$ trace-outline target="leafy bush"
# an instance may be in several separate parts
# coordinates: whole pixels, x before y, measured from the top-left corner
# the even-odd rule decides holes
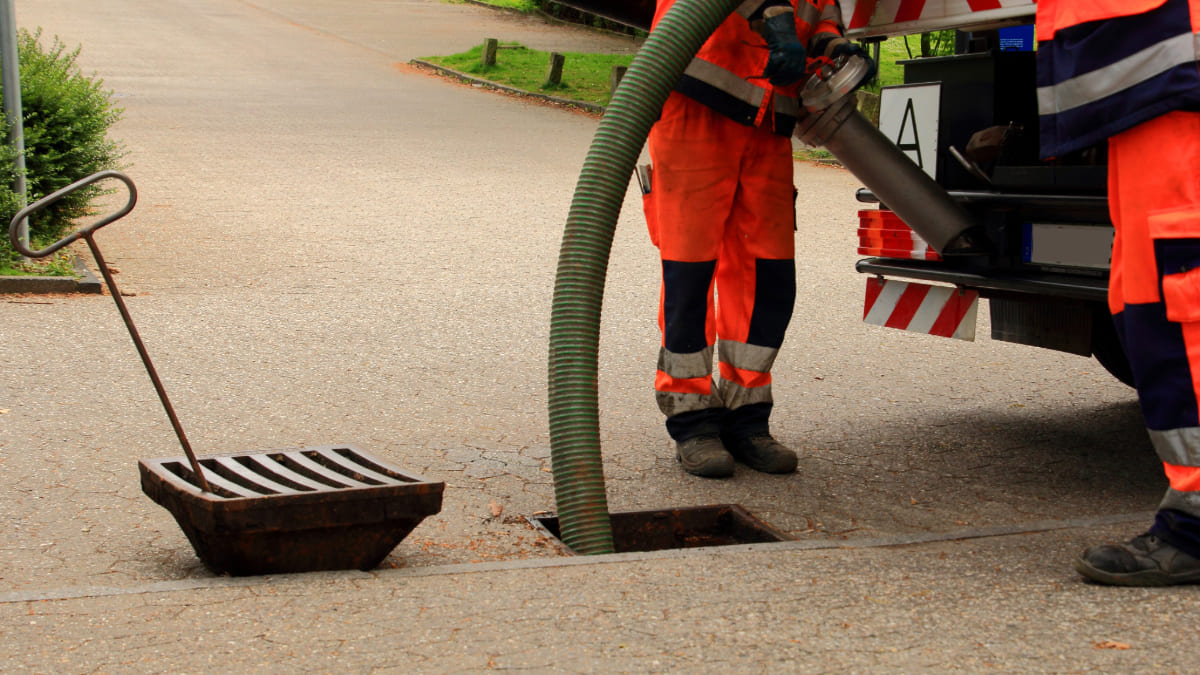
[[[48,50],[42,48],[40,29],[32,34],[22,29],[18,35],[26,172],[27,198],[30,203],[98,171],[119,168],[125,149],[107,138],[108,128],[118,121],[123,111],[112,104],[110,91],[104,90],[100,79],[83,75],[77,64],[80,47],[70,51],[56,36]],[[72,221],[89,213],[89,203],[104,188],[94,185],[62,199],[30,220],[30,235],[35,248],[61,238],[73,225]],[[0,144],[0,220],[4,235],[0,244],[0,266],[12,266],[17,257],[8,241],[7,227],[19,208],[19,197],[12,190],[15,171],[12,163],[16,152],[7,144]]]

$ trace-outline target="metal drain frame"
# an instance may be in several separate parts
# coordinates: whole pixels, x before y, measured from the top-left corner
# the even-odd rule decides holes
[[[609,513],[613,534],[615,553],[647,552],[678,549],[790,541],[791,537],[756,517],[737,503],[643,511],[615,512]],[[558,517],[550,515],[540,515],[526,518],[533,527],[561,547],[564,552],[573,555],[577,553],[561,541]]]
[[[429,481],[383,462],[348,444],[209,455],[198,458],[211,491],[204,491],[197,485],[187,457],[171,457],[138,461],[143,492],[172,514],[202,561],[214,571],[242,575],[374,567],[425,518],[440,511],[445,483]]]

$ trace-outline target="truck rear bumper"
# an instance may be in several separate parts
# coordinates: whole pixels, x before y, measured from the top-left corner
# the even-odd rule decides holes
[[[1092,277],[1023,270],[1019,276],[1008,276],[1001,272],[992,272],[986,275],[948,268],[942,263],[876,258],[865,258],[856,263],[856,270],[861,273],[885,277],[908,279],[948,284],[965,288],[979,290],[982,297],[1002,297],[1013,293],[1034,296],[1068,299],[1103,303],[1107,301],[1107,276]]]

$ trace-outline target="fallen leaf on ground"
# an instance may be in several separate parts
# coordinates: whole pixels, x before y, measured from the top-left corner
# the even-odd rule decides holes
[[[1106,649],[1127,650],[1131,648],[1131,644],[1110,640],[1106,640],[1095,643],[1093,646],[1098,649]]]

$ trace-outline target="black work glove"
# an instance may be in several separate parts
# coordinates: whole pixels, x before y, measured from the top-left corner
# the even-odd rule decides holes
[[[807,69],[807,54],[796,33],[794,14],[789,11],[774,15],[764,20],[760,32],[766,40],[769,50],[769,57],[763,75],[772,85],[785,86],[797,83],[805,78]]]
[[[855,86],[856,89],[869,82],[877,75],[877,65],[867,52],[860,44],[852,42],[845,42],[835,46],[832,51],[831,57],[836,59],[842,56],[858,56],[865,60],[868,66],[868,70],[860,81]]]

